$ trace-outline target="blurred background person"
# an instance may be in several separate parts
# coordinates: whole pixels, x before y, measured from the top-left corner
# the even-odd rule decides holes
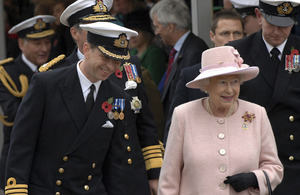
[[[135,30],[139,32],[138,36],[132,38],[129,44],[130,48],[130,53],[139,57],[140,62],[141,66],[145,67],[150,73],[152,80],[158,85],[166,69],[166,57],[162,49],[157,46],[153,41],[154,35],[152,28],[151,21],[149,14],[149,10],[144,9],[132,12],[127,15],[124,20],[124,26]]]
[[[243,38],[243,20],[241,16],[233,9],[228,10],[224,9],[215,13],[213,18],[210,33],[209,31],[211,40],[214,44],[214,47],[223,46],[230,41],[237,40]],[[174,108],[179,105],[199,98],[207,96],[207,94],[197,89],[187,88],[186,83],[194,79],[198,75],[201,68],[201,62],[190,67],[185,68],[181,71],[174,95],[172,100],[169,114],[167,118],[164,136],[164,143],[166,146],[166,143],[170,126],[173,112]]]
[[[230,0],[234,7],[237,11],[243,18],[244,22],[244,33],[247,37],[248,36],[252,34],[261,30],[261,26],[259,24],[255,14],[255,8],[258,8],[259,2],[259,0],[246,0],[242,1],[238,0]]]
[[[239,99],[240,85],[244,82],[255,78],[259,71],[258,67],[250,67],[244,63],[237,50],[227,45],[205,50],[202,55],[202,71],[195,79],[187,83],[188,87],[208,92],[208,97],[203,98],[183,104],[175,108],[169,135],[159,182],[159,195],[165,195],[176,194],[180,195],[209,194],[228,194],[232,195],[267,194],[268,188],[263,171],[267,173],[273,190],[281,182],[283,175],[283,168],[277,154],[276,144],[270,123],[265,109],[259,105]]]
[[[54,2],[52,15],[57,19],[53,25],[54,30],[55,28],[55,34],[53,38],[53,40],[51,52],[51,58],[53,58],[61,54],[66,54],[64,55],[69,56],[73,51],[76,45],[70,33],[70,27],[64,26],[66,25],[61,24],[60,19],[60,17],[64,10],[71,4],[76,0],[55,0]]]
[[[48,15],[44,15],[40,16],[35,16],[16,25],[10,29],[9,34],[18,34],[18,42],[21,53],[15,60],[11,59],[1,66],[0,95],[0,104],[4,114],[4,126],[3,130],[4,138],[4,142],[1,155],[0,168],[0,185],[1,189],[4,189],[5,183],[5,170],[10,141],[11,133],[15,117],[20,104],[28,88],[28,86],[34,73],[38,72],[38,68],[49,60],[51,45],[51,37],[54,33],[54,30],[52,29],[50,24],[55,21],[55,17]]]
[[[113,6],[111,11],[109,12],[116,18],[117,22],[116,23],[123,26],[124,24],[124,18],[128,13],[142,9],[146,9],[147,7],[147,5],[145,1],[143,0],[114,0]]]
[[[179,78],[179,74],[182,68],[190,66],[200,62],[202,52],[208,48],[207,44],[200,38],[194,34],[190,31],[191,27],[191,22],[190,11],[188,7],[184,1],[180,0],[164,0],[156,3],[152,8],[150,12],[150,16],[152,20],[153,25],[155,29],[155,34],[160,36],[164,44],[172,47],[169,57],[167,70],[165,71],[164,75],[159,84],[159,89],[162,95],[161,100],[163,104],[164,108],[165,116],[168,116],[168,114],[171,102],[174,95],[175,89]]]
[[[154,117],[155,122],[157,130],[158,130],[159,138],[162,142],[165,123],[165,118],[163,108],[161,101],[161,96],[159,91],[157,87],[166,69],[166,57],[164,51],[160,48],[153,42],[154,34],[152,29],[151,20],[149,14],[149,10],[145,9],[143,10],[134,11],[126,15],[124,21],[125,27],[138,31],[138,36],[131,38],[129,45],[131,49],[130,52],[131,55],[135,55],[139,58],[142,70],[143,79],[149,102],[148,101],[149,107]]]

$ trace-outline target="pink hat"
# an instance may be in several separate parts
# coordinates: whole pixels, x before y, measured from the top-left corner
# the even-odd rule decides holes
[[[240,56],[238,52],[234,47],[228,46],[220,46],[222,47],[217,47],[205,50],[202,54],[202,59],[201,63],[202,69],[200,69],[200,74],[193,80],[187,83],[186,86],[190,88],[199,88],[203,90],[204,86],[202,81],[205,79],[210,78],[215,76],[236,74],[243,75],[241,82],[247,81],[252,79],[256,77],[259,72],[259,68],[255,66],[248,67],[250,65],[242,64],[243,60]]]

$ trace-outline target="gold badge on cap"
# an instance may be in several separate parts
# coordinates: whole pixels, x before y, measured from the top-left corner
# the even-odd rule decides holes
[[[277,6],[277,11],[279,14],[283,14],[286,15],[291,13],[293,9],[293,6],[290,4],[292,3],[286,2],[284,3],[283,3]]]
[[[125,34],[121,34],[118,39],[117,38],[114,42],[114,46],[118,47],[119,48],[127,48],[128,44],[127,36]]]
[[[96,0],[96,4],[93,8],[95,13],[96,12],[100,12],[105,13],[107,12],[107,7],[104,5],[102,0]]]
[[[37,20],[35,26],[34,24],[34,29],[37,30],[44,29],[46,27],[46,23],[40,18],[38,19]]]

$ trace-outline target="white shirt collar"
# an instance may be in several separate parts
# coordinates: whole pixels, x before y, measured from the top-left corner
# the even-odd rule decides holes
[[[37,66],[28,60],[22,52],[22,56],[21,56],[23,61],[24,61],[27,66],[34,72],[38,72],[38,66]]]
[[[80,69],[79,65],[82,61],[81,59],[78,63],[77,61],[77,71],[81,87],[84,98],[85,102],[86,101],[88,94],[90,91],[90,89],[89,89],[92,84],[96,85],[95,86],[94,99],[96,99],[100,86],[100,85],[102,81],[100,80],[94,83],[93,83],[87,78],[86,77],[82,72]]]
[[[77,56],[79,60],[82,60],[84,57],[84,53],[83,55],[77,47]]]
[[[279,59],[281,59],[283,51],[287,41],[287,38],[283,43],[276,47],[280,52]],[[270,53],[271,51],[274,47],[267,43],[263,36],[262,34],[262,36],[263,40],[267,48],[268,52],[271,58],[272,54]]]
[[[177,51],[176,56],[175,54],[175,59],[176,59],[181,48],[184,42],[188,35],[189,35],[190,31],[188,31],[183,35],[181,37],[176,43],[173,48]]]

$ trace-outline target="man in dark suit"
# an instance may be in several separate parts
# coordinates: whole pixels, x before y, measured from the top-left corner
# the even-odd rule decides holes
[[[170,106],[175,90],[177,82],[178,82],[179,74],[182,68],[190,66],[200,62],[202,52],[208,48],[207,44],[201,39],[193,34],[190,30],[191,25],[190,12],[187,6],[184,1],[178,0],[165,0],[157,2],[150,11],[150,15],[155,29],[155,34],[160,36],[164,44],[165,45],[173,47],[170,53],[167,71],[164,75],[158,87],[162,95],[161,100],[164,106],[165,116],[168,116]]]
[[[290,34],[292,28],[294,24],[294,20],[299,8],[299,1],[293,1],[261,0],[259,3],[259,8],[255,10],[259,23],[263,30],[240,40],[228,44],[234,46],[239,52],[245,63],[259,67],[260,71],[259,75],[251,81],[242,85],[240,93],[240,98],[259,104],[265,107],[267,111],[273,130],[277,144],[278,154],[284,167],[284,177],[282,183],[275,189],[274,194],[286,195],[287,194],[300,194],[300,189],[299,185],[300,179],[300,142],[296,141],[300,136],[300,122],[299,118],[300,114],[300,107],[298,106],[300,102],[299,86],[300,80],[299,66],[297,60],[299,56],[298,52],[300,48],[300,38]]]
[[[243,38],[243,22],[242,18],[236,11],[230,10],[221,10],[215,14],[213,20],[210,32],[210,36],[211,40],[214,44],[215,47],[222,46],[231,41]],[[166,145],[168,134],[174,108],[179,105],[208,95],[200,90],[188,88],[186,87],[186,83],[192,80],[199,75],[199,71],[201,68],[201,64],[199,63],[189,67],[183,68],[180,73],[179,79],[177,83],[175,92],[171,104],[170,110],[167,118],[165,131],[164,136],[164,144]]]
[[[10,58],[2,61],[0,67],[0,104],[5,116],[0,116],[0,120],[4,125],[3,131],[4,135],[4,142],[1,155],[0,168],[0,188],[4,190],[5,182],[5,169],[13,123],[19,106],[28,88],[32,75],[37,71],[38,67],[45,63],[49,60],[51,45],[51,37],[54,33],[53,29],[49,26],[56,19],[52,16],[36,16],[20,23],[10,29],[9,34],[18,34],[18,41],[19,47],[22,52],[16,59]]]
[[[88,32],[87,41],[83,46],[84,59],[71,66],[34,75],[30,87],[19,108],[12,133],[6,171],[7,186],[5,188],[7,194],[15,193],[32,195],[69,194],[79,195],[86,194],[97,194],[101,195],[112,194],[118,195],[123,194],[125,187],[122,182],[123,171],[121,154],[123,149],[120,138],[123,133],[126,125],[124,121],[128,116],[123,114],[130,111],[130,103],[124,100],[129,97],[119,87],[107,79],[112,74],[120,67],[121,61],[130,58],[128,50],[128,41],[131,36],[136,36],[138,32],[107,22],[98,22],[79,26]]]
[[[162,154],[158,139],[158,135],[150,108],[149,107],[146,92],[143,83],[142,75],[138,60],[136,57],[131,56],[129,60],[124,61],[119,69],[108,78],[115,83],[129,95],[129,97],[126,101],[131,103],[132,110],[125,115],[132,117],[127,117],[126,121],[127,125],[124,133],[121,137],[123,145],[122,162],[123,160],[123,181],[126,186],[125,193],[129,195],[150,195],[152,190],[156,195],[157,191],[159,174],[162,163]],[[88,17],[92,14],[94,9],[84,10],[88,8],[83,8],[82,4],[86,4],[92,8],[96,5],[94,0],[85,1],[79,0],[70,5],[62,14],[60,19],[63,24],[70,25],[77,28],[76,39],[81,41],[77,41],[77,52],[65,62],[62,59],[62,63],[57,65],[50,62],[42,68],[48,69],[48,65],[55,69],[64,66],[71,66],[71,61],[76,62],[83,58],[77,53],[83,50],[82,44],[79,43],[87,39],[86,32],[82,29],[80,29],[79,23],[84,22],[84,18]],[[72,21],[76,21],[76,24],[71,25]],[[105,6],[108,1],[103,1]],[[107,18],[111,18],[111,16],[107,16]],[[109,10],[109,4],[107,9]]]

